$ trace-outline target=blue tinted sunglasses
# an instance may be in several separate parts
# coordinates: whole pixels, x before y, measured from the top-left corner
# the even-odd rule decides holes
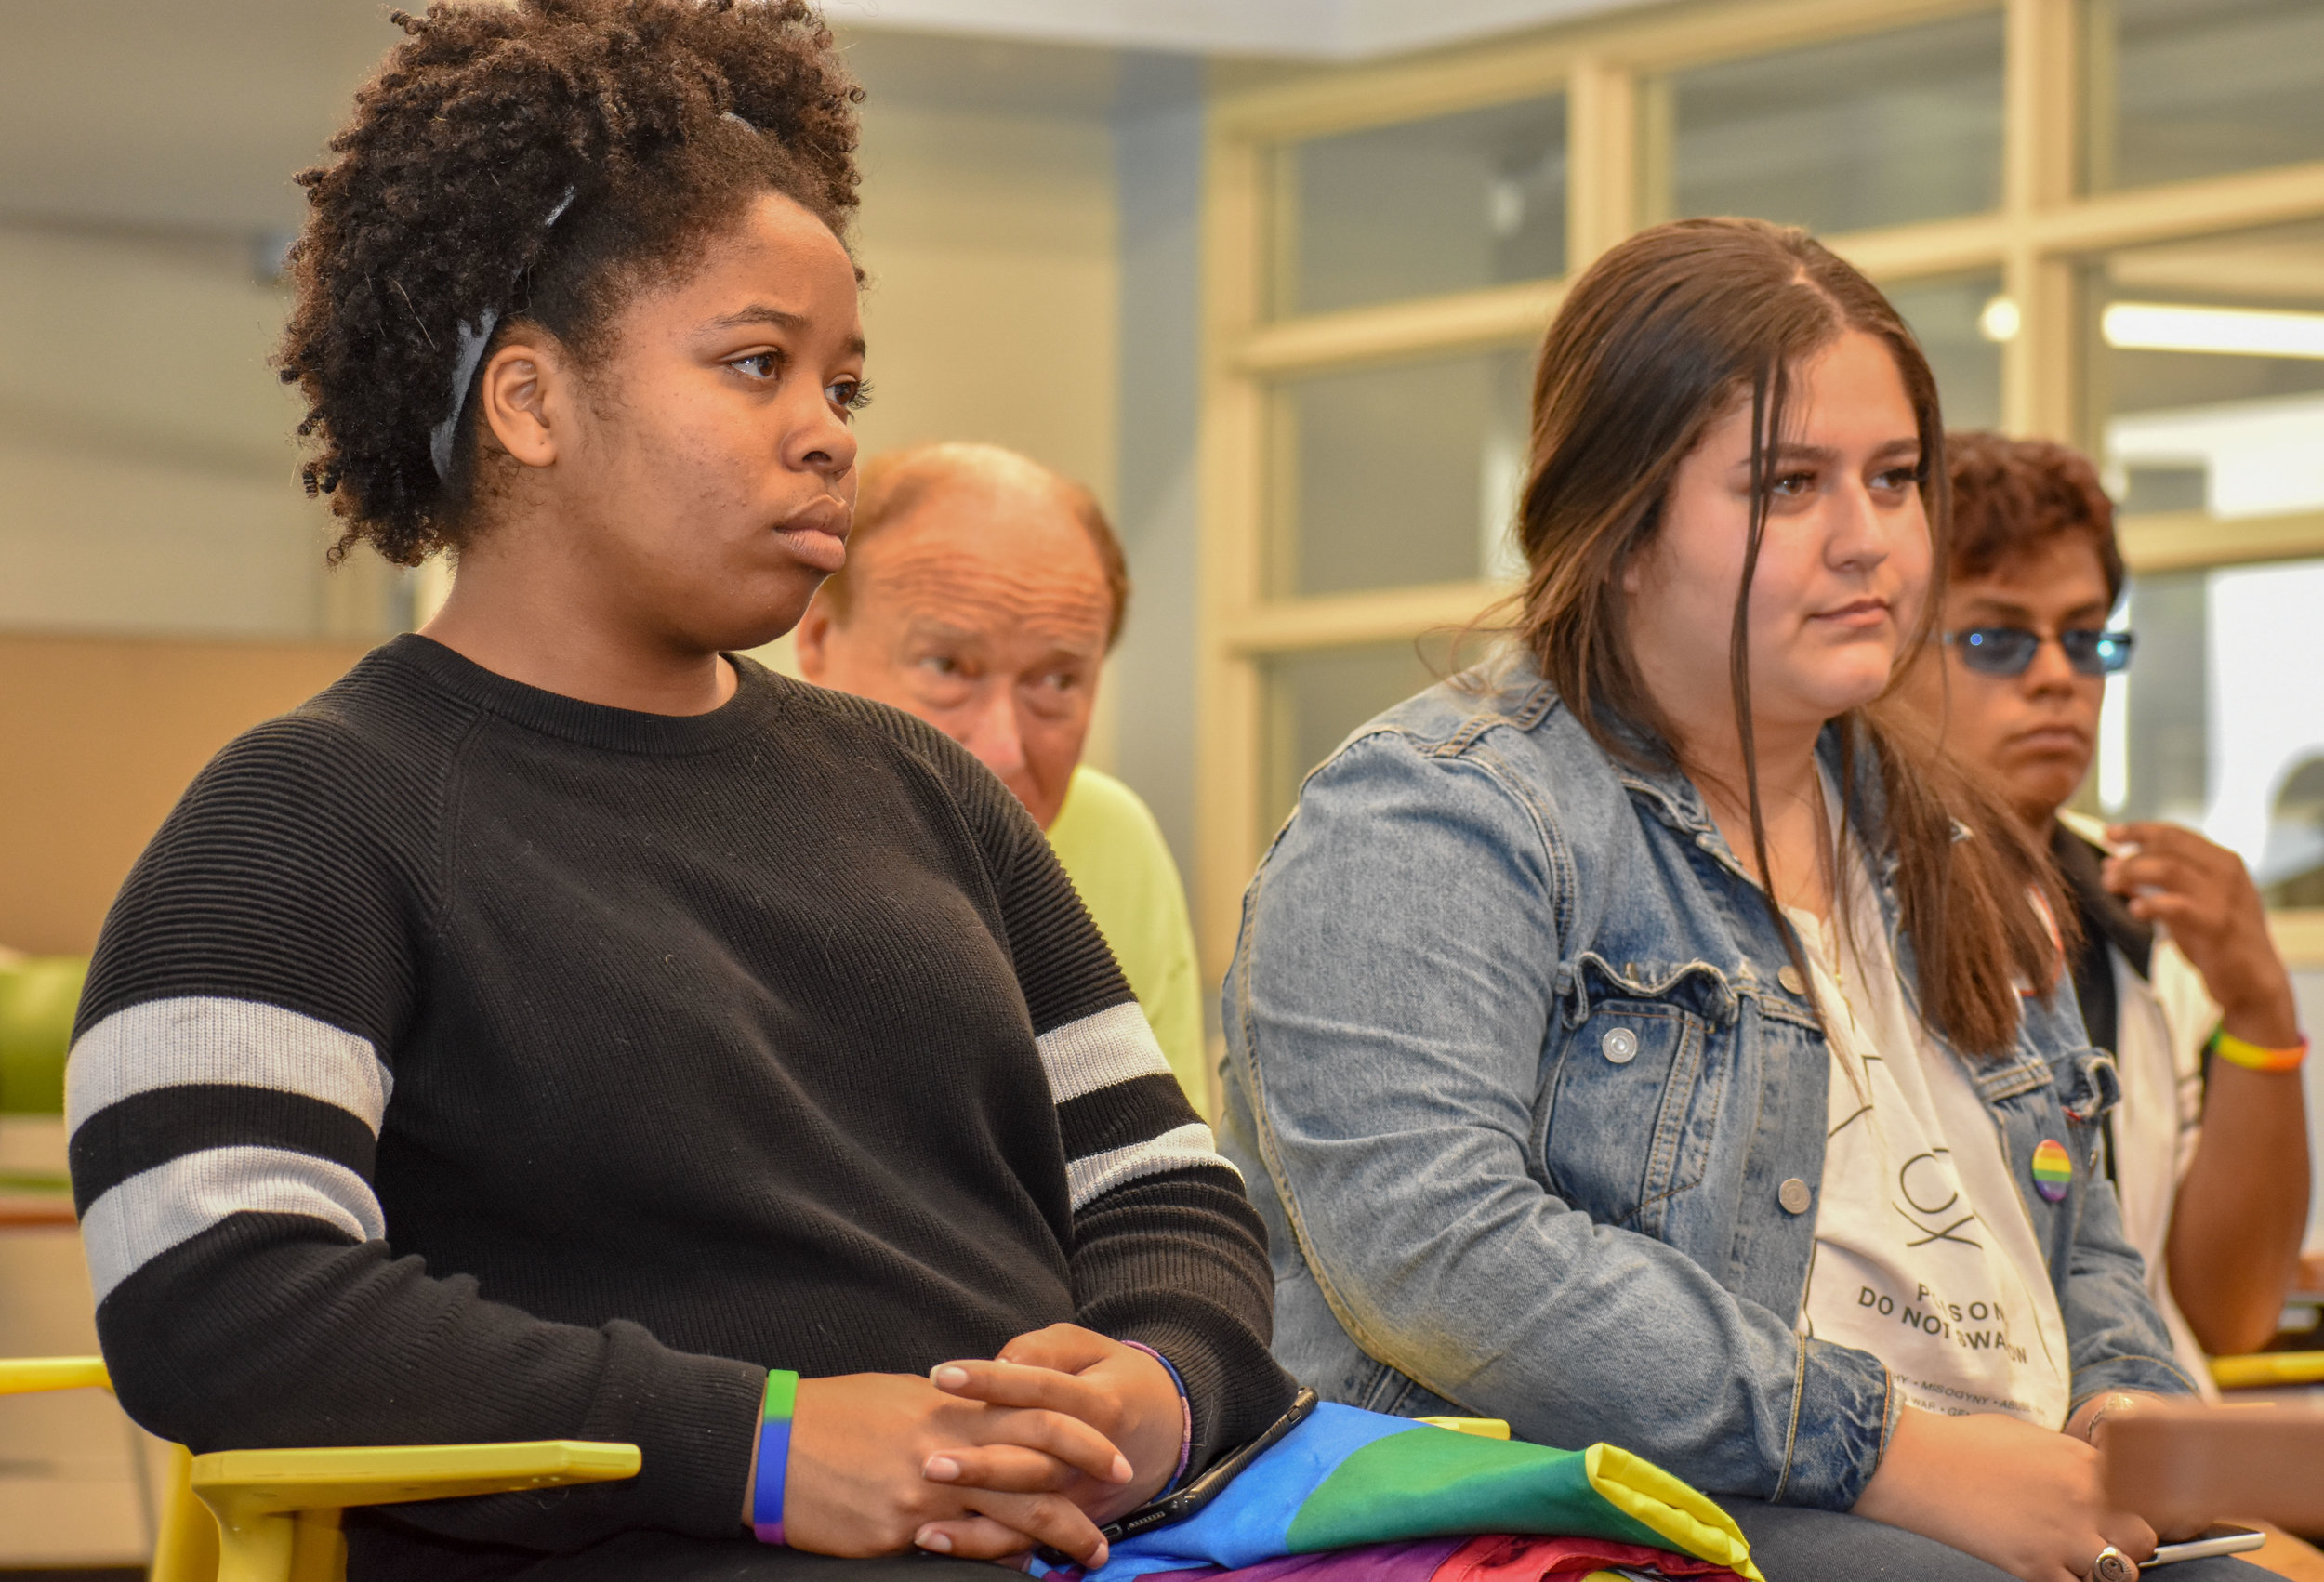
[[[2046,638],[2024,627],[1988,626],[1944,633],[1942,640],[1958,653],[1965,666],[1974,672],[2001,677],[2016,677],[2027,671]],[[2127,667],[2133,653],[2135,635],[2128,631],[2074,628],[2060,632],[2056,639],[2075,672],[2091,677],[2119,673]]]

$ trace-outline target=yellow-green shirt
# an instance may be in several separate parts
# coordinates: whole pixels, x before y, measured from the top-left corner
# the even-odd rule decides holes
[[[1111,776],[1084,765],[1077,767],[1060,812],[1047,833],[1052,848],[1121,966],[1173,1072],[1197,1110],[1208,1115],[1210,1108],[1199,976],[1187,902],[1175,863],[1153,813],[1129,786]]]

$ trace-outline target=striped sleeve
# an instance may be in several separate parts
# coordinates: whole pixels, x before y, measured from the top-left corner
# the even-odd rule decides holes
[[[640,1444],[647,1460],[640,1478],[548,1507],[506,1498],[406,1507],[404,1520],[448,1534],[528,1548],[559,1549],[638,1524],[720,1536],[732,1530],[762,1372],[743,1364],[670,1351],[637,1325],[558,1325],[482,1298],[472,1278],[433,1278],[417,1258],[396,1256],[374,1183],[374,1158],[395,1089],[391,1055],[416,994],[417,939],[426,929],[432,784],[427,761],[379,756],[324,720],[293,717],[244,736],[205,771],[138,863],[107,920],[82,1002],[67,1071],[69,1152],[102,1346],[122,1404],[142,1426],[201,1452],[219,1448],[579,1438]]]
[[[392,1079],[365,1039],[276,1006],[214,996],[179,996],[135,1004],[108,1014],[76,1041],[69,1072],[67,1114],[76,1205],[95,1297],[100,1304],[128,1276],[153,1259],[239,1212],[300,1215],[350,1245],[385,1237],[384,1218],[370,1185],[372,1160]]]
[[[296,1217],[318,1241],[349,1247],[385,1238],[384,1214],[371,1186],[373,1160],[394,1080],[382,1053],[409,1008],[413,969],[406,920],[412,877],[396,857],[398,824],[424,818],[416,807],[388,813],[341,773],[349,745],[328,722],[292,718],[263,727],[231,745],[198,780],[135,868],[110,915],[81,1004],[67,1071],[67,1115],[73,1189],[99,1313],[139,1271],[241,1214]]]
[[[1068,1185],[1077,1213],[1112,1190],[1142,1178],[1186,1170],[1221,1169],[1242,1178],[1217,1150],[1210,1129],[1192,1112],[1139,1004],[1130,998],[1077,1018],[1037,1037],[1066,1149]]]
[[[1010,950],[1055,1108],[1075,1216],[1071,1262],[1078,1324],[1119,1339],[1140,1341],[1164,1355],[1179,1373],[1193,1417],[1192,1470],[1261,1432],[1287,1406],[1294,1386],[1270,1356],[1273,1289],[1264,1233],[1236,1172],[1188,1102],[1114,958],[1045,838],[1011,794],[963,753],[952,777],[993,869]]]

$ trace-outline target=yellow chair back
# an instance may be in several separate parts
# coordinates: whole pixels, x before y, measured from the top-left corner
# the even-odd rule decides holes
[[[543,1441],[502,1444],[230,1451],[193,1457],[182,1446],[170,1446],[170,1469],[148,1582],[343,1582],[346,1558],[339,1514],[346,1508],[484,1495],[635,1477],[642,1458],[635,1445],[572,1441]],[[112,1386],[100,1357],[0,1360],[0,1394]]]

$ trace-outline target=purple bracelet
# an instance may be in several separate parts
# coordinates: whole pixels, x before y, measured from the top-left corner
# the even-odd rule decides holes
[[[1120,1343],[1152,1357],[1164,1366],[1178,1392],[1182,1413],[1182,1442],[1181,1452],[1173,1475],[1161,1492],[1166,1495],[1175,1489],[1183,1478],[1191,1459],[1192,1435],[1191,1407],[1182,1376],[1169,1360],[1153,1347],[1134,1340],[1125,1340]]]

